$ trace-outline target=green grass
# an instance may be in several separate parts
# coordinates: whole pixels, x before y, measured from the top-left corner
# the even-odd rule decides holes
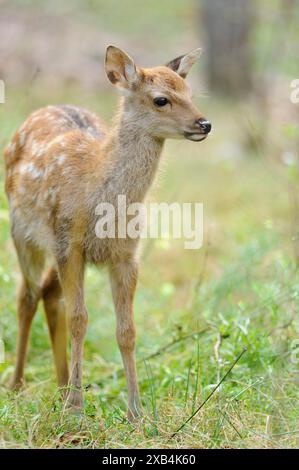
[[[148,199],[158,201],[199,201],[204,203],[205,243],[200,251],[184,250],[181,242],[160,240],[144,243],[139,284],[135,302],[137,332],[137,359],[144,418],[132,426],[126,420],[126,391],[120,356],[114,337],[115,321],[106,272],[88,268],[86,282],[89,325],[85,347],[84,376],[85,393],[84,412],[81,417],[65,415],[57,392],[46,324],[42,310],[35,317],[26,372],[27,387],[19,393],[10,393],[7,388],[15,357],[16,320],[14,293],[18,271],[9,231],[7,204],[2,189],[0,193],[0,301],[1,327],[6,351],[5,362],[1,364],[0,415],[0,447],[92,447],[119,448],[131,447],[262,448],[298,446],[298,363],[292,359],[293,343],[299,336],[298,309],[299,277],[293,256],[292,227],[292,213],[287,188],[288,176],[283,165],[273,165],[267,154],[261,158],[251,153],[234,158],[233,145],[239,136],[238,110],[230,108],[230,118],[224,103],[220,109],[212,100],[204,100],[202,108],[215,124],[216,132],[203,144],[184,142],[168,142],[165,149],[161,174]],[[30,110],[45,103],[41,90],[33,90],[31,97],[20,98],[23,93],[12,90],[5,106],[0,107],[1,147]],[[110,118],[115,100],[113,96],[95,96],[63,90],[59,95],[47,96],[47,102],[68,101],[90,107]],[[245,352],[221,386],[199,412],[174,438],[170,437],[208,396],[244,348]],[[3,163],[1,159],[1,188],[3,179]]]

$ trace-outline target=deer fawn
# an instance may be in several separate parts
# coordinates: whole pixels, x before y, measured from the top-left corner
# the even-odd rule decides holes
[[[98,239],[95,234],[96,217],[95,208],[101,201],[116,204],[118,194],[126,195],[128,203],[143,201],[155,175],[165,138],[184,138],[194,141],[204,140],[211,129],[211,125],[191,102],[190,91],[184,79],[199,55],[198,49],[177,58],[166,65],[152,68],[138,68],[131,57],[117,47],[109,46],[106,52],[105,71],[111,83],[125,92],[114,124],[109,131],[97,116],[83,109],[67,105],[49,106],[33,113],[16,133],[5,152],[6,170],[6,191],[9,202],[13,238],[22,274],[22,281],[17,299],[18,322],[17,359],[11,387],[17,390],[23,383],[23,373],[30,329],[39,299],[43,300],[53,351],[59,386],[68,386],[67,405],[72,408],[82,408],[82,370],[83,346],[87,325],[87,313],[84,300],[84,268],[87,263],[108,266],[117,320],[116,334],[124,365],[128,391],[128,416],[130,420],[138,416],[140,407],[135,360],[135,330],[133,314],[133,300],[137,279],[138,262],[136,252],[138,240],[129,237]],[[71,365],[69,378],[67,359],[67,329],[71,339]],[[45,261],[49,270],[42,280]]]

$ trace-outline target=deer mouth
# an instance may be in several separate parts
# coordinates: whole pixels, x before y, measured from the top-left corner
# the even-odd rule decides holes
[[[189,132],[185,131],[184,134],[185,138],[192,141],[197,141],[197,142],[205,140],[208,134],[206,134],[195,132]]]

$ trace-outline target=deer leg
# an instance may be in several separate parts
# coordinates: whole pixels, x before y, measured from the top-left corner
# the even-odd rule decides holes
[[[73,249],[67,260],[59,264],[59,275],[64,298],[71,343],[71,363],[69,385],[70,389],[67,398],[67,406],[71,408],[78,409],[82,408],[83,403],[82,382],[82,365],[84,344],[84,340],[87,327],[87,313],[84,302],[84,290],[83,286],[84,280],[84,263],[80,249]]]
[[[133,301],[137,280],[137,263],[132,261],[118,263],[110,268],[110,278],[113,298],[115,307],[117,324],[116,331],[116,335],[123,361],[128,389],[128,420],[136,419],[140,413],[140,403],[135,358],[135,331],[133,307]]]
[[[44,257],[42,252],[32,245],[14,237],[14,241],[22,274],[22,280],[18,291],[17,300],[18,329],[17,346],[17,354],[15,370],[10,383],[10,389],[17,390],[22,386],[24,381],[24,368],[26,359],[31,326],[34,315],[35,315],[40,297],[40,289],[39,284],[42,271],[44,264]]]
[[[67,359],[67,330],[65,310],[63,302],[62,291],[58,276],[57,270],[55,268],[51,268],[42,286],[42,294],[44,305],[53,352],[57,375],[58,385],[62,387],[67,385],[69,377]]]
[[[37,309],[39,297],[38,293],[27,284],[26,280],[23,279],[18,293],[17,302],[18,325],[17,354],[16,363],[14,373],[10,383],[10,388],[13,390],[17,390],[21,388],[24,383],[24,369],[27,353],[28,343],[32,321]]]

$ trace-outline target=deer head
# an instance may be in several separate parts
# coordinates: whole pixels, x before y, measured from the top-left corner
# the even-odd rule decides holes
[[[170,138],[184,138],[194,141],[203,141],[211,130],[211,123],[204,117],[191,100],[191,91],[185,79],[191,68],[200,55],[200,49],[196,49],[171,61],[168,64],[151,68],[143,68],[136,66],[134,60],[124,51],[114,46],[108,46],[106,54],[105,68],[107,76],[112,84],[125,93],[123,112],[127,118],[136,122],[137,127],[153,137],[161,139]]]

